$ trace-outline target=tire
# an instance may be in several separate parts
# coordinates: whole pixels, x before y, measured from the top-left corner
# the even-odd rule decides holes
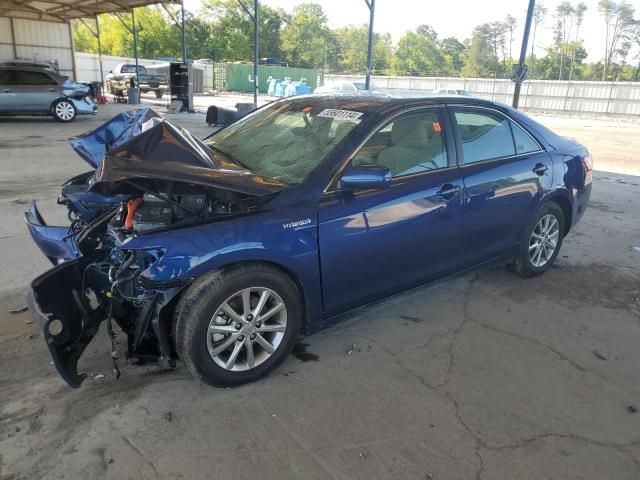
[[[556,259],[562,245],[565,228],[565,221],[563,212],[557,204],[551,202],[543,205],[537,213],[525,231],[521,242],[516,260],[510,266],[514,272],[524,277],[532,277],[540,275],[550,269]]]
[[[70,100],[66,99],[62,99],[55,101],[51,108],[51,112],[54,119],[60,122],[64,123],[68,123],[74,120],[77,114],[76,108]]]
[[[273,267],[257,263],[237,266],[211,273],[193,283],[179,301],[175,309],[173,334],[178,355],[195,378],[213,386],[223,387],[236,386],[257,380],[276,368],[292,350],[299,337],[304,313],[300,292],[293,280]],[[264,293],[269,296],[255,318],[251,318],[244,306],[244,293],[249,289],[249,312],[255,312],[258,307],[257,303]],[[270,353],[263,346],[265,341],[275,349]],[[278,311],[261,322],[272,310]],[[229,310],[222,307],[226,304],[233,311],[228,314]]]
[[[164,93],[163,90],[159,89],[157,90],[155,90],[155,94],[156,98],[160,99],[162,98]]]

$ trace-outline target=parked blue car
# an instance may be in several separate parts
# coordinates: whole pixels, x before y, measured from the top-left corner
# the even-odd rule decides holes
[[[25,215],[34,239],[57,266],[32,281],[30,307],[39,322],[58,371],[70,386],[78,387],[86,375],[78,373],[77,361],[104,320],[110,333],[115,321],[128,338],[128,359],[138,362],[154,361],[171,369],[180,358],[195,377],[215,386],[238,385],[265,376],[291,352],[301,333],[316,331],[351,310],[408,289],[491,262],[505,262],[525,278],[543,273],[554,263],[564,237],[584,213],[591,193],[592,160],[585,146],[559,136],[508,106],[469,97],[402,98],[378,95],[313,95],[285,99],[265,106],[201,141],[166,121],[156,121],[121,144],[105,150],[99,166],[82,182],[85,193],[113,199],[112,207],[90,215],[73,213],[74,226],[54,239],[35,206]]]

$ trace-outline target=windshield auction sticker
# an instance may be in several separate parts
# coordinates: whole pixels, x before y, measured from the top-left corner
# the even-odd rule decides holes
[[[351,111],[347,110],[331,109],[325,109],[319,113],[318,113],[317,117],[331,118],[342,119],[357,119],[363,115],[363,112]]]

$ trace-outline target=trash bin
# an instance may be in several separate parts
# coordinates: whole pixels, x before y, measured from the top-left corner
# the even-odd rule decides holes
[[[133,87],[129,87],[127,90],[127,94],[128,98],[127,103],[130,104],[139,104],[140,102],[140,92],[139,88]]]

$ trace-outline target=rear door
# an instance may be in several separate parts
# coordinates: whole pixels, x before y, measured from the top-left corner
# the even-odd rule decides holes
[[[6,113],[15,111],[15,98],[14,85],[15,81],[13,79],[14,71],[6,69],[8,70],[0,70],[0,112]]]
[[[49,111],[52,104],[56,99],[61,97],[63,88],[55,79],[44,71],[28,70],[16,70],[16,78],[17,84],[14,86],[16,107],[17,111],[32,112],[38,112],[45,113]]]
[[[461,229],[462,182],[455,161],[454,145],[444,121],[447,111],[438,107],[417,109],[398,115],[376,130],[346,164],[376,164],[390,168],[393,183],[388,188],[353,191],[342,191],[334,186],[329,188],[320,202],[319,211],[319,240],[325,313],[330,316],[428,281],[455,269]]]
[[[456,134],[458,157],[464,184],[464,194],[462,250],[466,262],[470,264],[486,260],[506,252],[520,242],[523,233],[546,190],[552,185],[550,156],[525,129],[499,111],[482,107],[449,107]]]

